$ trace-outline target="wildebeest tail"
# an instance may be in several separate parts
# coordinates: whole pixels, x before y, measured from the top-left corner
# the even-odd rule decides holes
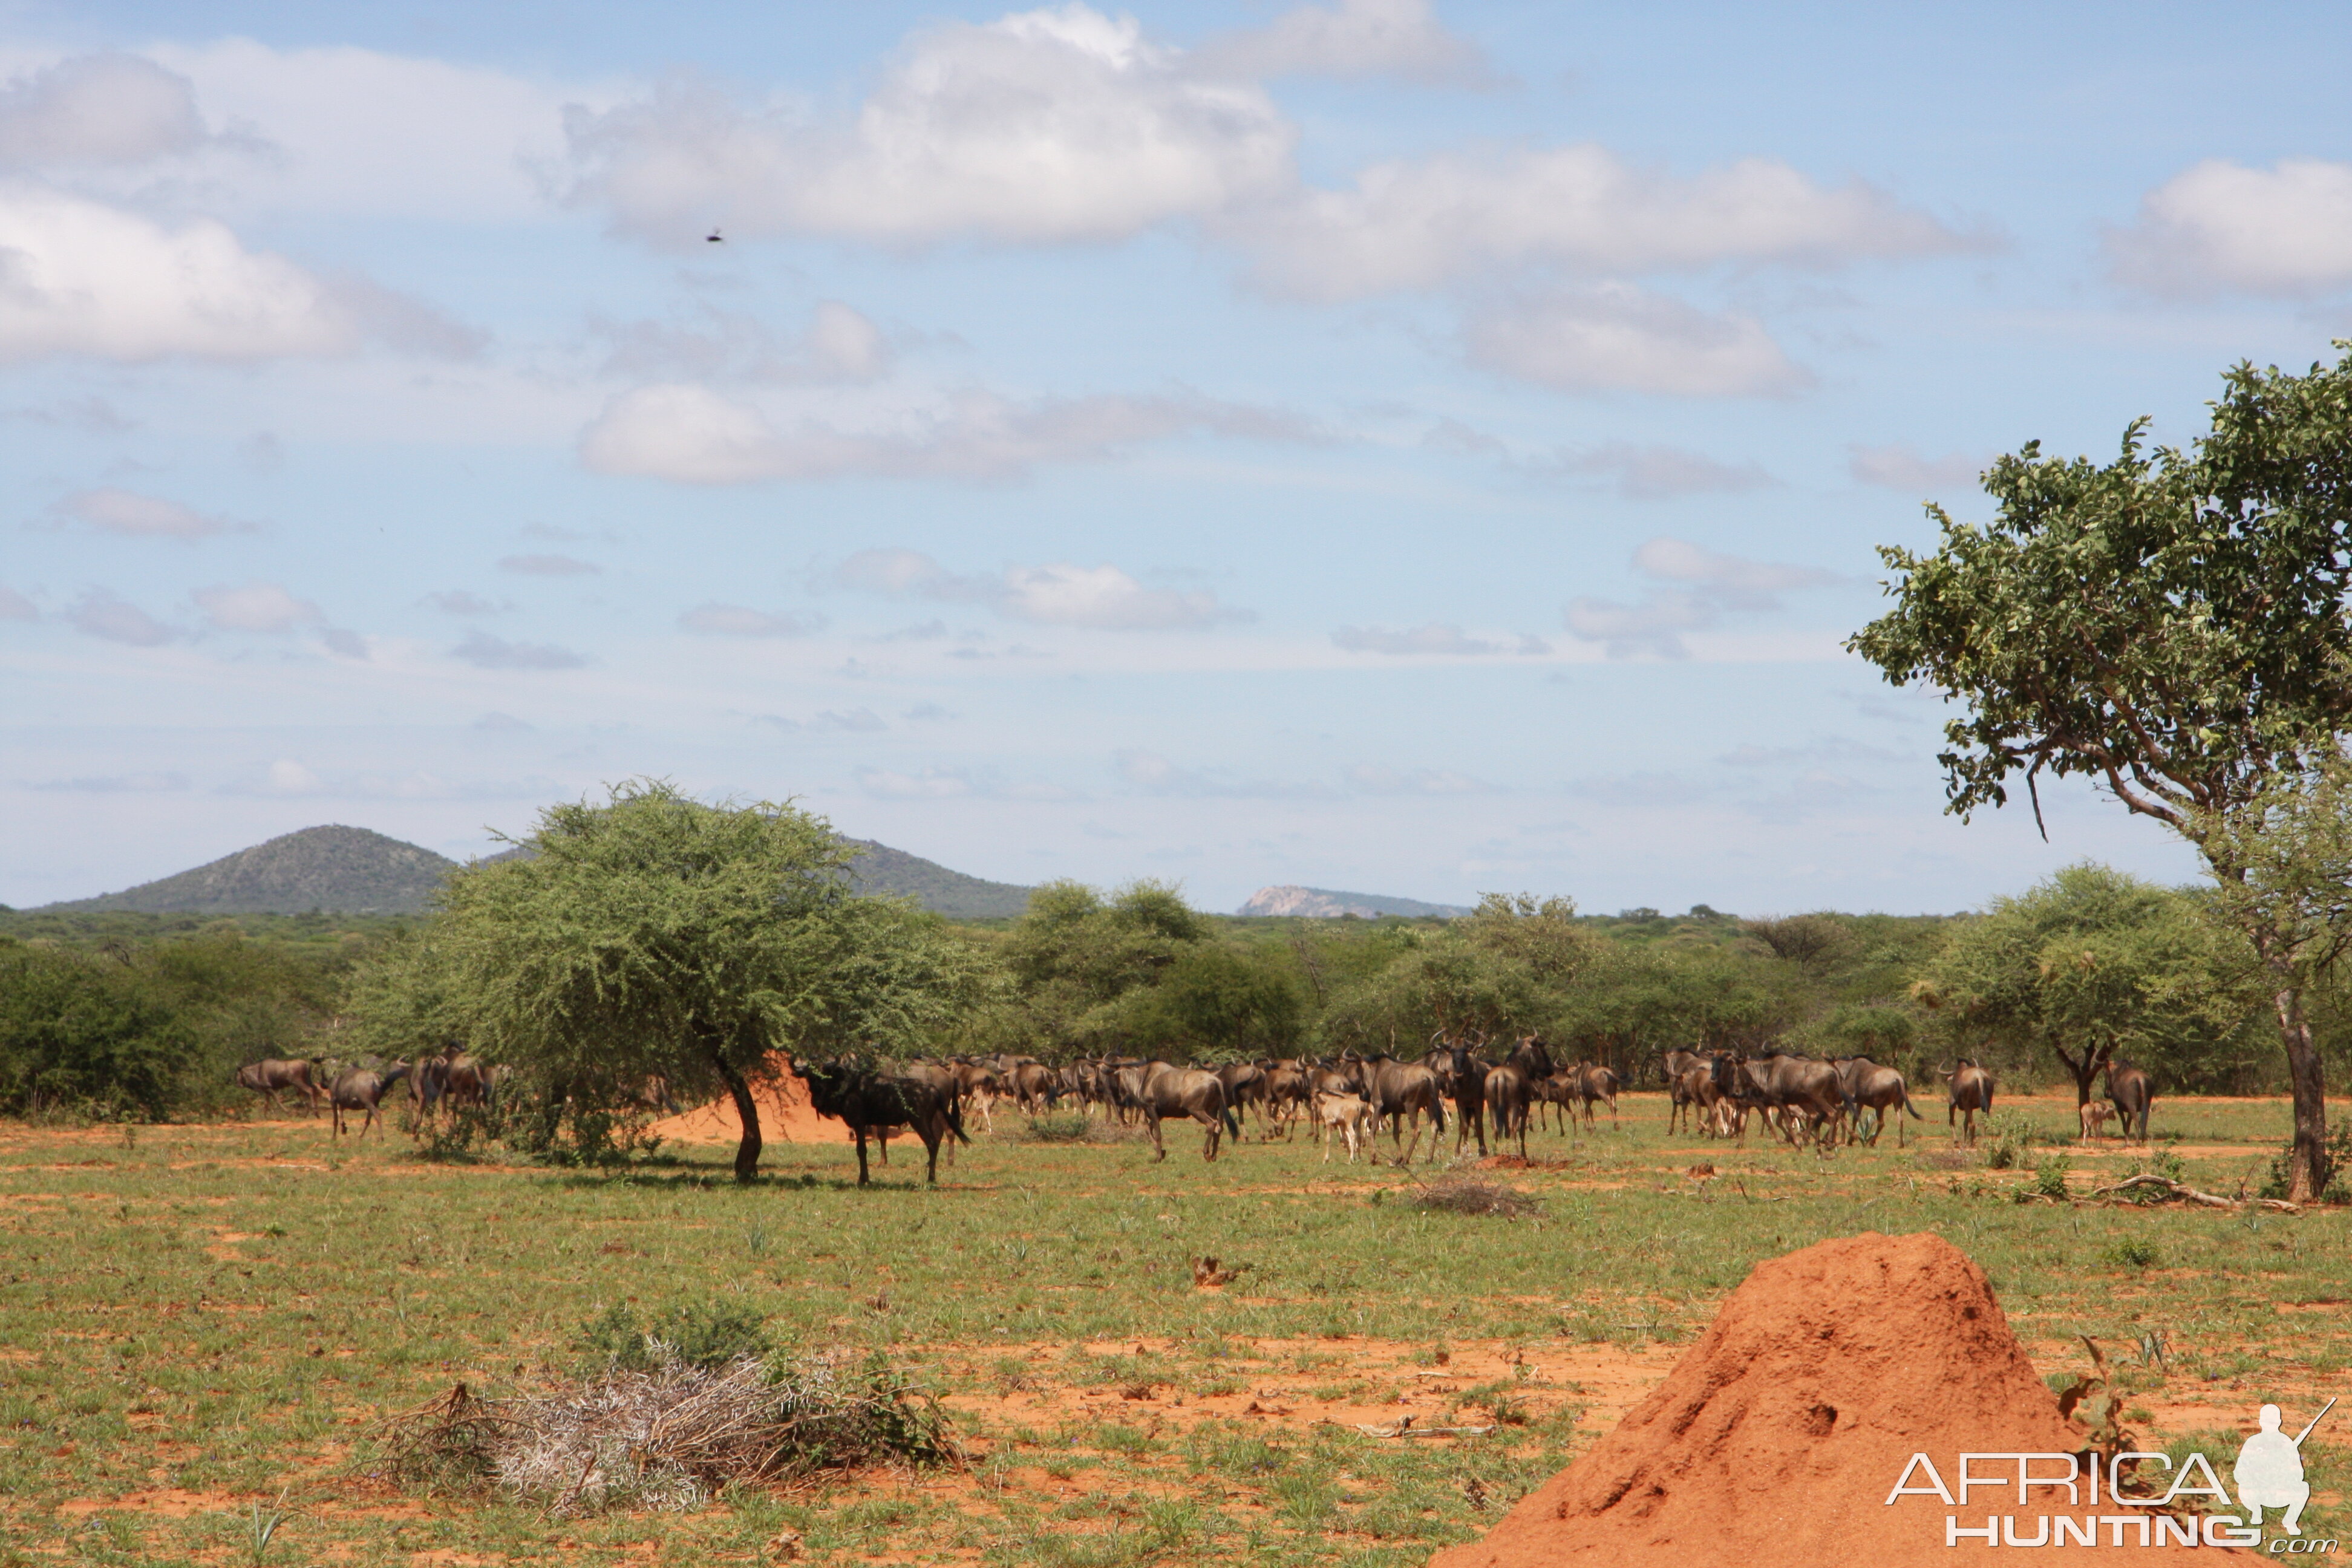
[[[1906,1085],[1903,1091],[1903,1109],[1914,1119],[1925,1120],[1923,1116],[1915,1108],[1908,1094]]]
[[[1221,1117],[1229,1134],[1237,1141],[1242,1138],[1242,1131],[1232,1105],[1226,1105],[1221,1109]]]
[[[947,1126],[955,1139],[968,1144],[971,1142],[964,1131],[961,1110],[961,1099],[959,1095],[950,1094],[942,1097]]]

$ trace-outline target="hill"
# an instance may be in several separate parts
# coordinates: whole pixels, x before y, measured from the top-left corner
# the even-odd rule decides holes
[[[859,891],[915,897],[926,909],[952,919],[1010,918],[1024,912],[1031,890],[1028,887],[986,880],[958,872],[928,859],[871,840],[845,839],[860,852],[849,869]]]
[[[217,914],[328,912],[381,914],[419,913],[456,863],[430,850],[364,828],[324,825],[288,834],[182,873],[115,893],[46,907],[53,913],[111,910]]]
[[[1472,914],[1470,908],[1393,897],[1286,885],[1260,889],[1236,912],[1243,917],[1284,917],[1339,918],[1349,915],[1369,919],[1388,916],[1451,918]]]

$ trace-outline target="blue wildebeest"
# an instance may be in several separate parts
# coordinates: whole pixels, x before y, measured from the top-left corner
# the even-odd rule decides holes
[[[341,1137],[346,1130],[345,1110],[364,1110],[364,1120],[357,1136],[363,1137],[366,1131],[376,1122],[381,1097],[392,1085],[406,1078],[412,1070],[410,1063],[399,1061],[382,1070],[353,1067],[345,1069],[335,1077],[329,1091],[335,1136]]]
[[[302,1096],[311,1115],[316,1116],[322,1092],[314,1077],[314,1068],[323,1065],[323,1059],[283,1058],[266,1058],[238,1068],[234,1079],[236,1086],[260,1093],[273,1110],[280,1109],[279,1092],[291,1089]]]
[[[1958,1118],[1961,1128],[1960,1135],[1970,1147],[1975,1142],[1975,1117],[1980,1112],[1990,1118],[1997,1085],[1993,1073],[1972,1058],[1958,1058],[1956,1068],[1937,1070],[1937,1076],[1948,1079],[1948,1128]]]
[[[2105,1066],[2109,1096],[2121,1120],[2123,1136],[2128,1141],[2135,1136],[2144,1144],[2148,1141],[2148,1121],[2155,1095],[2152,1079],[2145,1069],[2119,1060],[2110,1059]]]

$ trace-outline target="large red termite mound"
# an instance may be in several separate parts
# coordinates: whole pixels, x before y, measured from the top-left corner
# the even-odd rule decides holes
[[[1892,1237],[1874,1233],[1821,1243],[1759,1265],[1665,1381],[1591,1449],[1520,1503],[1482,1541],[1440,1552],[1431,1568],[1556,1568],[1589,1564],[1791,1568],[1850,1563],[1899,1568],[1973,1562],[1986,1545],[1973,1537],[1947,1545],[1947,1518],[1979,1530],[1995,1515],[2026,1544],[2047,1515],[2129,1517],[2121,1532],[2097,1525],[2095,1548],[2070,1537],[2042,1558],[2120,1564],[2230,1555],[2216,1546],[2140,1545],[2139,1518],[2154,1511],[2089,1503],[2087,1468],[2074,1503],[2063,1489],[2036,1489],[2021,1507],[2016,1486],[1978,1489],[1965,1508],[1923,1495],[1887,1501],[1915,1454],[1927,1453],[1948,1487],[1955,1482],[1960,1452],[2072,1454],[2086,1448],[2084,1429],[2064,1418],[2009,1326],[1983,1272],[1958,1249],[1930,1233]],[[2063,1473],[2064,1462],[2042,1459],[2032,1474]],[[2210,1457],[2226,1477],[2228,1455]],[[2000,1467],[1978,1460],[1979,1477]]]

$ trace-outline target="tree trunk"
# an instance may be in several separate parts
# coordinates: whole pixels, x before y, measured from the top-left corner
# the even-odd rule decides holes
[[[2315,1202],[2326,1190],[2331,1175],[2326,1120],[2324,1068],[2303,1004],[2302,989],[2285,965],[2273,963],[2271,966],[2277,987],[2274,1002],[2290,1068],[2294,1128],[2286,1198],[2299,1204]]]
[[[741,1133],[734,1163],[736,1180],[740,1184],[755,1183],[763,1143],[757,1105],[746,1078],[724,1058],[724,1055],[715,1050],[710,1053],[716,1070],[728,1089],[737,1109]]]

